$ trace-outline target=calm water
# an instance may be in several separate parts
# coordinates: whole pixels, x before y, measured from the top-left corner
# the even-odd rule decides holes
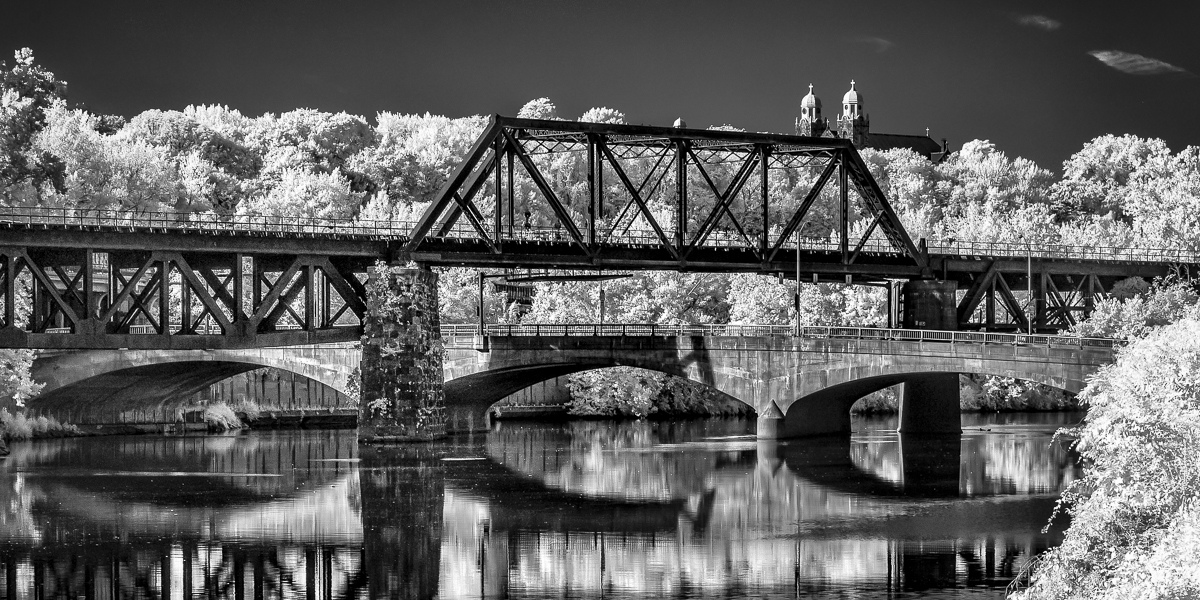
[[[885,421],[860,421],[852,439],[759,444],[748,421],[535,424],[507,422],[486,435],[412,447],[357,447],[353,431],[266,432],[214,437],[109,437],[12,445],[12,455],[0,463],[0,598],[523,598],[929,598],[1002,597],[1005,584],[1036,554],[1061,539],[1061,526],[1041,533],[1062,488],[1080,474],[1073,455],[1050,439],[1054,430],[1078,415],[1011,415],[994,418],[965,417],[966,434],[948,440],[898,437]]]

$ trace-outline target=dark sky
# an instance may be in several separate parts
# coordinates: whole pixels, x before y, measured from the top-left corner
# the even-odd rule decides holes
[[[1108,132],[1163,137],[1175,151],[1200,142],[1200,120],[1194,112],[1200,96],[1200,46],[1196,36],[1200,2],[755,2],[730,0],[669,2],[400,1],[108,2],[27,0],[6,8],[0,23],[0,49],[33,48],[37,61],[68,82],[70,98],[96,111],[131,116],[147,108],[181,109],[189,104],[221,103],[251,115],[306,107],[372,116],[379,111],[513,115],[528,99],[550,96],[564,118],[575,118],[594,105],[620,109],[632,123],[667,125],[681,115],[693,128],[726,123],[758,131],[792,132],[800,99],[812,82],[831,116],[853,77],[864,97],[872,131],[947,136],[955,147],[972,138],[990,139],[1003,150],[1055,169],[1087,140]]]

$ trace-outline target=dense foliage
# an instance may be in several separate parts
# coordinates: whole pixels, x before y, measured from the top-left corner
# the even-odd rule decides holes
[[[1178,322],[1148,331],[1120,352],[1117,362],[1101,369],[1081,395],[1089,410],[1086,422],[1079,430],[1077,447],[1088,464],[1084,478],[1073,483],[1063,498],[1072,521],[1063,544],[1044,555],[1035,568],[1031,587],[1018,596],[1025,599],[1112,598],[1200,598],[1200,502],[1200,351],[1200,312],[1194,304]]]

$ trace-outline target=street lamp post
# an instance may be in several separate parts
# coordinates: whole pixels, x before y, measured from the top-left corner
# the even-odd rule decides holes
[[[796,230],[796,246],[795,277],[794,306],[796,313],[796,336],[800,338],[802,330],[801,327],[800,302],[800,231],[798,227]]]

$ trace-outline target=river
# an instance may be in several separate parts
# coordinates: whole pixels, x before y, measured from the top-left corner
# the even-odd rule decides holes
[[[11,444],[12,455],[0,463],[0,598],[507,598],[997,598],[1033,556],[1061,540],[1063,521],[1042,533],[1064,486],[1081,475],[1075,455],[1052,432],[1079,419],[1079,414],[964,415],[964,434],[948,438],[899,436],[888,419],[856,419],[852,438],[778,442],[756,442],[753,421],[503,423],[487,434],[403,447],[357,446],[353,431],[267,431],[218,436],[115,436]]]

